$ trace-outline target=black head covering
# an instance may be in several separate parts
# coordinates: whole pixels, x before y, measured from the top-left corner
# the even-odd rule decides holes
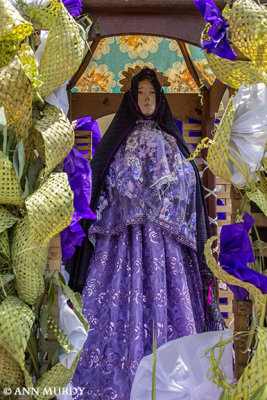
[[[158,80],[155,72],[149,68],[143,68],[138,74],[133,77],[131,84],[131,90],[125,93],[118,111],[98,146],[91,161],[92,175],[92,200],[91,205],[93,210],[95,210],[102,186],[103,181],[108,169],[111,160],[116,153],[121,144],[132,130],[137,119],[153,119],[158,122],[159,126],[164,130],[174,136],[179,143],[179,146],[186,157],[189,157],[189,152],[180,132],[179,132],[163,91]],[[156,92],[156,107],[154,112],[150,117],[146,117],[141,111],[138,105],[138,86],[139,82],[146,79],[150,80],[154,87]]]
[[[189,157],[190,154],[185,142],[175,122],[163,91],[158,80],[155,72],[149,68],[144,68],[138,74],[133,77],[131,84],[131,90],[125,93],[120,106],[111,123],[96,149],[91,163],[92,175],[92,186],[91,209],[96,212],[99,197],[102,191],[106,176],[108,172],[109,166],[121,144],[131,132],[137,120],[141,118],[146,119],[154,119],[164,131],[170,134],[176,139],[179,149],[185,157]],[[193,161],[191,163],[194,169],[196,176],[196,198],[198,259],[200,271],[202,277],[205,299],[208,295],[208,290],[210,293],[210,282],[213,282],[213,306],[209,305],[206,310],[207,323],[216,319],[208,317],[210,313],[217,313],[218,326],[221,326],[221,319],[219,310],[215,303],[217,304],[215,283],[214,278],[206,265],[203,254],[204,249],[204,245],[209,235],[209,225],[205,208],[202,188],[197,168]],[[71,260],[65,261],[66,268],[70,274],[69,286],[74,290],[81,292],[85,282],[90,258],[94,248],[88,239],[88,228],[93,221],[89,220],[81,220],[81,224],[86,236],[81,246],[77,248],[75,253]],[[150,80],[154,87],[156,92],[156,106],[153,115],[149,117],[143,115],[138,105],[138,83],[146,79]],[[213,324],[209,329],[218,329]]]

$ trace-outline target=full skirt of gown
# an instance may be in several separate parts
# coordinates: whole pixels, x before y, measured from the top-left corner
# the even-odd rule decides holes
[[[153,326],[158,347],[167,341],[187,335],[204,332],[203,290],[195,251],[177,241],[174,235],[151,223],[128,225],[123,232],[111,236],[99,235],[96,241],[95,251],[90,263],[89,272],[82,296],[83,300],[83,313],[89,322],[90,329],[72,384],[84,388],[82,399],[99,400],[129,400],[131,387],[137,367],[142,357],[152,352]]]

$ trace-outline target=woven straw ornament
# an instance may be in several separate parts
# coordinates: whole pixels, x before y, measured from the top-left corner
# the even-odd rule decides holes
[[[22,64],[16,55],[13,60],[5,67],[0,70],[0,106],[4,106],[8,129],[9,128],[14,125],[16,129],[16,136],[18,142],[21,139],[26,139],[29,134],[32,123],[32,92],[30,83],[26,75]]]
[[[33,323],[35,319],[35,316],[31,308],[22,301],[16,296],[9,296],[1,303],[0,314],[0,337],[1,345],[4,346],[7,351],[12,354],[13,357],[17,362],[24,371],[25,352]]]
[[[256,67],[267,73],[267,10],[266,5],[261,5],[252,0],[236,0],[233,4],[229,17],[229,29],[231,36],[231,41],[241,52],[253,62]]]
[[[25,203],[28,215],[31,232],[30,230],[31,243],[42,246],[47,246],[51,238],[64,229],[70,224],[73,213],[73,193],[69,185],[68,177],[66,173],[52,173],[39,189],[35,191],[32,195],[28,197]]]
[[[35,24],[36,22],[41,29],[49,30],[53,28],[56,24],[57,19],[60,8],[61,10],[62,4],[60,0],[53,0],[51,1],[47,1],[45,5],[37,6],[30,6],[26,5],[24,6],[27,13],[31,16],[31,19]]]
[[[257,204],[257,205],[265,215],[266,217],[267,215],[267,192],[264,187],[260,184],[257,184],[257,185],[253,187],[249,190],[246,190],[246,193],[249,199],[255,203]]]
[[[229,153],[228,149],[231,130],[232,125],[235,113],[235,108],[233,102],[233,98],[231,98],[228,103],[228,104],[218,128],[217,129],[211,146],[208,151],[207,159],[209,168],[215,175],[220,177],[233,183],[231,179],[230,172],[228,166]]]
[[[0,233],[13,226],[19,219],[19,218],[15,216],[5,207],[1,205],[0,206]]]
[[[0,369],[1,373],[0,380],[0,387],[1,393],[4,388],[8,387],[14,390],[19,387],[22,387],[24,383],[24,374],[19,364],[13,357],[11,353],[7,351],[4,347],[0,346]]]
[[[15,293],[14,278],[14,274],[12,269],[9,264],[10,260],[10,247],[9,242],[8,229],[0,233],[0,253],[2,257],[2,261],[0,263],[0,304],[4,300],[6,296]]]
[[[40,246],[32,243],[31,230],[28,216],[26,215],[23,220],[18,222],[11,231],[11,251],[12,265],[16,274],[15,281],[15,285],[19,298],[28,304],[33,305],[39,304],[45,293],[44,273],[46,268],[47,262],[48,250],[47,246]]]
[[[19,206],[23,205],[22,195],[22,191],[15,171],[13,165],[9,159],[3,160],[2,153],[0,150],[0,204],[9,204]]]
[[[0,44],[0,69],[5,66],[9,64],[13,59],[18,52],[19,48],[19,44],[15,43],[12,43],[8,41],[1,41]]]
[[[218,279],[228,284],[238,286],[244,288],[248,291],[254,302],[255,310],[255,316],[257,320],[260,320],[262,316],[262,310],[264,309],[266,296],[255,286],[247,282],[242,281],[224,271],[220,265],[216,261],[213,255],[212,250],[212,243],[219,237],[213,236],[206,241],[204,253],[206,260],[208,266],[212,272],[216,277]]]
[[[212,53],[208,53],[204,50],[204,54],[208,62],[209,66],[212,70],[218,80],[232,88],[239,89],[240,85],[248,86],[256,83],[263,82],[267,83],[267,76],[263,72],[258,70],[252,61],[233,61],[223,58],[219,57]],[[210,39],[207,33],[209,28],[210,28],[210,24],[207,24],[202,34],[201,43],[205,41]]]
[[[33,137],[36,148],[45,166],[45,167],[41,172],[41,176],[44,177],[48,175],[70,152],[74,144],[74,131],[69,121],[63,112],[54,106],[47,104],[43,112],[43,117],[35,122],[33,128]]]
[[[41,187],[28,197],[25,203],[27,212],[23,220],[18,222],[12,230],[11,241],[11,246],[12,264],[16,272],[15,286],[19,297],[28,304],[35,305],[41,301],[45,291],[44,277],[47,261],[49,240],[66,227],[68,226],[71,220],[73,211],[73,194],[69,185],[67,174],[63,173],[57,174],[51,174]]]
[[[0,233],[0,252],[8,261],[10,258],[10,249],[9,242],[8,231],[6,230]],[[0,273],[4,273],[3,272],[6,268],[6,263],[2,262],[2,264],[0,261]]]
[[[52,388],[52,393],[54,388],[61,388],[66,386],[72,378],[78,363],[79,358],[81,354],[81,351],[74,360],[70,369],[65,368],[62,364],[58,363],[53,367],[42,375],[42,377],[35,382],[35,387],[39,389],[39,395],[36,395],[35,398],[37,400],[48,400],[54,398],[54,393],[49,396],[42,393],[45,393],[44,388],[48,388],[48,387]]]
[[[256,351],[250,362],[249,362],[244,370],[242,375],[238,381],[235,389],[232,393],[231,400],[248,400],[252,398],[253,394],[265,384],[267,384],[267,328],[263,328],[257,327],[257,333],[258,343]],[[264,400],[266,398],[260,397],[256,398],[260,400]]]
[[[59,8],[56,20],[55,25],[51,27],[47,40],[45,48],[40,61],[39,70],[43,84],[39,92],[41,96],[45,98],[65,83],[68,79],[72,77],[80,65],[85,53],[85,43],[81,37],[79,28],[76,22],[70,15],[62,3],[59,3]]]

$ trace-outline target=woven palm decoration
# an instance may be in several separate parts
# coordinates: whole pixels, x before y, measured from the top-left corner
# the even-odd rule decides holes
[[[31,20],[38,23],[38,25],[42,28],[46,30],[50,30],[51,29],[56,25],[57,21],[58,14],[61,7],[61,3],[60,0],[54,0],[50,1],[47,1],[45,5],[37,6],[29,6],[25,4],[24,6],[27,13],[31,16]]]
[[[0,346],[0,372],[1,370],[0,379],[0,387],[1,393],[4,388],[9,387],[13,390],[19,387],[22,387],[24,383],[24,374],[22,369],[18,362],[14,359],[11,353],[7,351],[4,347]]]
[[[257,205],[265,215],[266,217],[267,215],[267,192],[265,186],[264,188],[264,184],[257,184],[250,188],[246,188],[246,194],[250,200],[257,204]]]
[[[0,70],[0,106],[4,106],[8,129],[9,128],[14,125],[16,129],[16,133],[17,141],[28,137],[32,123],[32,92],[30,83],[26,75],[22,64],[16,55],[13,60],[5,67]]]
[[[14,215],[5,207],[1,205],[0,206],[0,233],[4,231],[14,225],[14,223],[18,221],[20,219]]]
[[[1,344],[13,357],[18,363],[24,371],[25,352],[33,323],[35,319],[35,315],[29,306],[24,303],[16,296],[9,296],[1,303],[0,314],[0,338]]]
[[[242,375],[238,381],[235,389],[232,394],[232,400],[247,400],[251,399],[253,394],[265,384],[267,384],[267,328],[262,328],[258,327],[257,329],[258,345],[255,353],[252,359],[248,364],[244,370]],[[265,397],[256,397],[260,400],[264,400],[267,398]]]
[[[69,185],[68,177],[66,173],[55,173],[50,175],[40,188],[27,198],[25,205],[27,210],[30,226],[30,230],[31,242],[41,246],[47,246],[51,238],[68,226],[71,221],[73,213],[73,193]]]
[[[46,400],[53,399],[55,395],[53,394],[55,389],[57,394],[58,388],[64,387],[69,383],[72,378],[78,363],[79,358],[81,354],[81,351],[75,359],[70,369],[65,368],[62,364],[58,363],[53,367],[42,375],[42,377],[35,382],[35,387],[39,389],[39,395],[36,395],[35,398],[37,400]],[[44,389],[45,388],[52,388],[51,395],[46,395]]]
[[[229,18],[229,29],[231,33],[231,40],[236,47],[255,64],[254,65],[267,73],[267,10],[266,5],[261,5],[253,0],[236,0],[233,4]]]
[[[8,229],[0,233],[0,254],[1,258],[0,265],[0,304],[5,298],[7,296],[15,293],[14,279],[15,277],[12,269],[10,265],[10,247],[9,242]]]
[[[10,249],[9,242],[8,231],[6,230],[0,233],[0,254],[2,255],[3,259],[4,260],[0,261],[0,273],[4,273],[2,272],[6,269],[7,263],[10,259]],[[7,262],[3,261],[6,260],[7,260]]]
[[[211,146],[208,151],[207,159],[209,168],[215,175],[232,182],[230,172],[228,167],[229,153],[228,148],[231,131],[232,123],[234,118],[235,112],[235,108],[233,102],[233,98],[231,98],[228,103],[228,104],[218,128],[217,129]]]
[[[14,43],[4,40],[2,41],[0,41],[0,69],[10,63],[17,53],[19,49],[19,45],[18,43]]]
[[[252,61],[233,61],[223,58],[219,57],[214,54],[203,51],[210,67],[218,80],[232,88],[238,89],[242,85],[248,86],[256,83],[263,82],[267,83],[267,79],[266,75],[261,71],[259,71]],[[202,43],[209,39],[207,32],[211,24],[207,24],[205,29],[202,35]]]
[[[43,117],[35,122],[33,128],[33,138],[38,152],[45,166],[41,173],[42,177],[46,176],[68,155],[74,144],[74,131],[69,121],[63,112],[56,107],[48,104],[43,111]]]
[[[19,206],[23,205],[22,191],[15,171],[13,165],[9,159],[3,160],[2,153],[0,150],[0,172],[1,170],[0,177],[0,204],[9,204]]]
[[[262,310],[265,310],[265,300],[267,295],[265,295],[255,286],[247,282],[242,281],[224,271],[220,265],[216,261],[213,255],[212,250],[212,242],[219,238],[216,236],[212,236],[214,237],[209,238],[206,243],[204,252],[207,264],[210,269],[216,277],[218,279],[228,284],[233,285],[239,286],[246,289],[248,291],[254,302],[255,310],[255,316],[259,321],[262,317]]]
[[[68,12],[61,2],[56,2],[58,7],[55,23],[51,26],[44,51],[41,57],[39,68],[40,75],[44,83],[39,92],[41,96],[46,97],[65,83],[67,79],[71,78],[80,65],[85,53],[85,43],[81,37],[78,25]]]
[[[11,251],[12,265],[15,271],[15,285],[19,298],[28,304],[33,305],[39,304],[40,301],[43,297],[45,290],[44,274],[47,263],[48,250],[47,246],[41,246],[34,243],[28,216],[26,215],[23,220],[19,221],[12,229],[11,238]]]

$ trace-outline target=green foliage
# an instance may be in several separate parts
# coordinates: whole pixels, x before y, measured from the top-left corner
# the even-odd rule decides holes
[[[31,160],[28,167],[27,174],[25,177],[25,187],[24,192],[22,198],[24,199],[28,197],[29,195],[33,193],[36,187],[37,178],[38,178],[40,171],[44,168],[44,164],[39,156],[37,159]]]
[[[85,43],[86,46],[89,47],[87,39],[88,38],[88,34],[92,24],[92,20],[86,15],[81,15],[76,21],[78,25],[80,32],[80,34]]]
[[[48,325],[47,320],[48,315],[47,312],[47,308],[44,306],[41,307],[40,316],[40,326],[41,340],[44,341],[47,330]]]
[[[4,160],[6,155],[7,141],[7,123],[5,113],[3,105],[1,108],[0,106],[0,129],[2,132],[2,142],[3,154],[3,158]]]
[[[235,387],[234,383],[228,383],[227,378],[227,377],[224,373],[220,368],[220,364],[223,353],[227,344],[232,342],[233,341],[233,337],[230,338],[224,341],[223,340],[223,334],[222,334],[219,342],[205,351],[205,355],[209,360],[211,365],[207,373],[207,375],[208,379],[212,380],[218,387],[222,387],[223,389],[227,389],[229,390]],[[215,355],[215,350],[219,348],[219,354],[217,358]]]
[[[229,390],[228,388],[224,388],[224,389],[221,393],[220,398],[219,396],[219,400],[229,400]]]
[[[20,181],[23,175],[25,164],[25,153],[23,144],[22,139],[16,146],[14,151],[13,158],[13,165],[17,176],[19,181]]]

